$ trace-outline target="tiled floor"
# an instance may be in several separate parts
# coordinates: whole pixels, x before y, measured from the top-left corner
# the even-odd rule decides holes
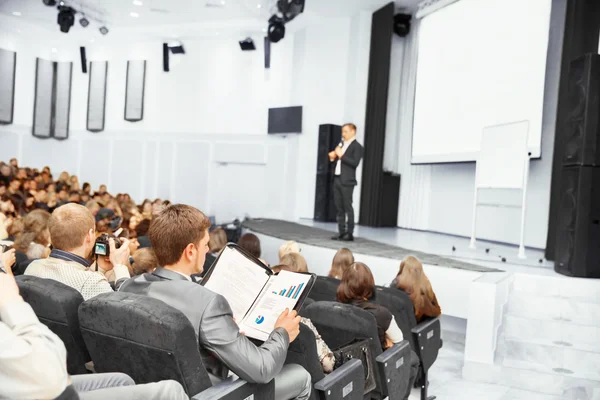
[[[545,394],[526,391],[502,385],[498,385],[467,381],[462,378],[462,372],[464,352],[464,345],[446,340],[445,339],[443,348],[439,352],[437,360],[429,372],[429,395],[436,395],[438,400],[560,400],[562,398]],[[420,400],[420,391],[417,389],[413,389],[409,400]]]

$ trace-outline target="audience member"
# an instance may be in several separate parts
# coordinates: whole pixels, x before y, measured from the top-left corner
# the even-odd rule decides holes
[[[133,261],[130,268],[130,274],[132,277],[147,273],[153,272],[158,266],[158,261],[155,253],[152,248],[142,248],[134,252],[132,257]]]
[[[137,238],[141,248],[153,247],[151,241],[148,235],[149,228],[151,224],[151,219],[143,219],[137,226],[135,230]]]
[[[0,383],[0,398],[23,399],[53,399],[62,394],[70,384],[81,400],[114,399],[118,400],[133,399],[139,400],[154,399],[189,399],[179,382],[165,381],[137,386],[129,376],[119,373],[95,374],[69,376],[66,369],[66,349],[61,340],[43,324],[39,322],[31,307],[20,296],[18,287],[12,275],[0,272]]]
[[[368,266],[360,262],[355,262],[344,272],[339,286],[337,292],[337,300],[342,303],[352,304],[365,310],[372,314],[375,318],[380,341],[381,345],[384,350],[389,348],[403,340],[403,335],[393,316],[387,308],[370,301],[374,294],[375,288],[375,284],[373,276]],[[420,362],[418,357],[415,352],[411,350],[411,370],[408,389],[403,399],[408,399],[412,387],[417,375]]]
[[[302,252],[297,242],[293,241],[286,241],[280,246],[279,251],[279,257],[280,263],[283,256],[289,253],[298,253]]]
[[[24,228],[14,242],[14,248],[18,251],[25,254],[30,260],[48,257],[50,251],[49,247],[50,243],[50,233],[48,227],[49,220],[51,215],[47,211],[41,210],[35,210],[24,216],[23,221]]]
[[[304,257],[298,253],[288,253],[281,258],[280,263],[289,266],[293,272],[307,273],[308,271],[307,263]]]
[[[102,208],[97,201],[93,200],[89,200],[91,201],[86,202],[85,206],[92,214],[95,217],[101,208]]]
[[[404,291],[409,295],[414,306],[416,321],[421,322],[424,317],[436,317],[441,315],[441,309],[438,302],[429,280],[424,272],[422,264],[415,256],[408,256],[401,262],[399,272],[391,286],[396,287]]]
[[[80,292],[85,300],[102,293],[113,291],[113,288],[104,274],[112,270],[115,277],[115,286],[117,287],[130,276],[127,264],[129,256],[129,241],[125,240],[118,250],[115,245],[114,238],[109,240],[110,253],[109,257],[97,256],[95,268],[90,268],[91,264],[88,258],[94,248],[96,238],[94,217],[86,207],[74,203],[70,203],[56,209],[51,216],[49,222],[49,229],[53,249],[48,258],[34,261],[26,269],[25,274],[58,281],[72,287]]]
[[[253,256],[260,259],[261,255],[261,247],[259,238],[254,234],[250,233],[246,233],[240,237],[237,244],[243,249]]]
[[[216,259],[219,253],[227,244],[227,236],[225,230],[222,228],[217,228],[210,232],[209,236],[210,236],[208,244],[209,249],[206,258],[203,269],[203,272],[206,272],[212,265]]]
[[[154,272],[141,275],[129,280],[121,287],[121,291],[143,294],[157,298],[180,310],[192,321],[198,337],[202,355],[214,381],[226,378],[229,369],[238,376],[250,382],[265,383],[275,379],[275,399],[308,399],[311,391],[311,376],[299,365],[284,365],[288,346],[298,336],[300,319],[294,311],[282,313],[276,322],[274,331],[259,348],[240,332],[227,300],[223,297],[191,281],[190,275],[202,272],[208,247],[210,222],[204,214],[191,206],[172,204],[155,217],[150,227],[150,238],[160,266]]]
[[[340,248],[336,253],[333,259],[331,269],[328,276],[337,279],[341,279],[345,270],[346,271],[354,262],[353,254],[350,249],[344,248]]]

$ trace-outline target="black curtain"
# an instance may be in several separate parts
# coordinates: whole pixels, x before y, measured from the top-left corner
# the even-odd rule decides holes
[[[596,0],[552,0],[552,14],[560,12],[564,13],[564,32],[562,44],[562,55],[557,113],[556,119],[554,149],[552,169],[551,190],[548,230],[545,255],[548,260],[555,260],[556,237],[559,215],[559,210],[563,151],[568,131],[565,127],[569,110],[568,85],[569,67],[571,62],[585,53],[598,53],[600,26],[600,1]],[[564,9],[566,1],[566,14]],[[558,16],[553,15],[553,19]]]
[[[394,14],[394,3],[392,2],[375,12],[372,17],[368,86],[366,112],[361,200],[359,225],[376,226],[380,223],[380,208],[383,184],[383,166],[389,77]]]

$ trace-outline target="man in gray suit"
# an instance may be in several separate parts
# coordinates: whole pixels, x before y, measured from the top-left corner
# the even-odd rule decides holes
[[[159,299],[183,312],[191,321],[199,340],[200,351],[214,384],[228,375],[228,369],[244,380],[255,383],[266,383],[275,378],[275,399],[309,399],[311,391],[311,377],[300,365],[284,365],[289,344],[298,337],[300,319],[295,312],[286,310],[278,319],[270,336],[261,346],[256,346],[240,332],[228,303],[224,297],[209,290],[191,280],[190,275],[201,273],[208,248],[210,222],[204,214],[195,208],[187,205],[171,205],[154,218],[150,227],[149,236],[160,266],[154,272],[141,275],[124,283],[119,290],[146,295]]]

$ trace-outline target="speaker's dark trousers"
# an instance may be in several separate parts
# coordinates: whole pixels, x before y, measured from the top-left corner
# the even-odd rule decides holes
[[[346,233],[353,234],[354,226],[354,222],[353,197],[354,185],[343,185],[340,176],[334,176],[334,201],[337,212],[337,216],[338,228],[340,235]]]

